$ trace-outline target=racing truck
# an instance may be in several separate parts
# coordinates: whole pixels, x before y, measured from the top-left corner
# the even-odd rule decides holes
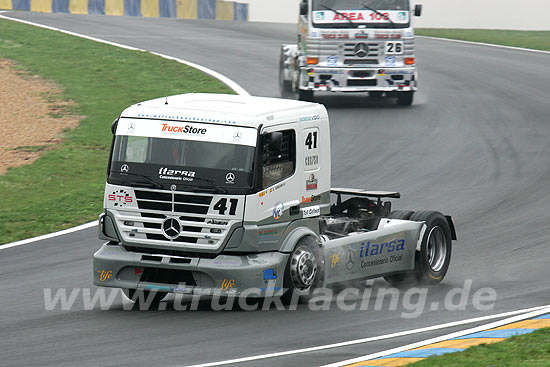
[[[393,285],[436,284],[442,281],[450,264],[452,241],[457,239],[452,218],[435,211],[392,210],[390,199],[400,198],[399,192],[343,188],[331,188],[331,151],[329,121],[326,108],[320,104],[294,100],[217,94],[182,94],[138,103],[125,109],[112,125],[113,138],[104,195],[104,210],[99,219],[99,238],[105,241],[93,256],[94,285],[122,288],[130,298],[139,294],[160,299],[168,293],[201,294],[242,297],[288,297],[307,298],[317,288],[382,276]]]
[[[414,11],[409,0],[303,0],[300,4],[297,45],[284,44],[281,48],[279,66],[279,87],[282,98],[296,98],[306,101],[313,101],[315,92],[368,92],[371,97],[378,98],[385,96],[397,97],[398,105],[410,106],[413,102],[414,94],[418,85],[418,75],[416,67],[414,31],[411,20],[412,15],[421,16],[422,5],[415,5]]]

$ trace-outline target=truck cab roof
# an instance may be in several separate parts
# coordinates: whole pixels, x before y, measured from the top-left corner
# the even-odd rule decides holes
[[[224,124],[257,128],[261,125],[265,127],[293,121],[298,122],[316,119],[327,118],[327,113],[325,107],[319,104],[292,100],[237,95],[199,93],[190,93],[159,98],[138,103],[129,107],[122,112],[121,117],[132,118],[157,119]]]

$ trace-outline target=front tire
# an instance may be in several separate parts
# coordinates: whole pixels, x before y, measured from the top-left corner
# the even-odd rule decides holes
[[[422,239],[420,251],[416,251],[415,258],[415,267],[413,271],[408,273],[402,273],[383,277],[392,285],[397,286],[408,284],[414,285],[418,284],[423,285],[435,285],[440,283],[447,273],[450,263],[452,247],[452,239],[451,230],[448,222],[444,215],[435,211],[420,211],[411,215],[410,220],[420,222],[426,222],[426,229]]]
[[[310,90],[305,90],[299,89],[298,92],[298,99],[302,101],[311,102],[315,101],[314,100],[314,92]]]
[[[316,241],[311,237],[303,237],[297,244],[289,258],[285,270],[283,285],[286,291],[281,298],[285,304],[289,304],[294,295],[300,300],[307,300],[314,289],[321,285],[324,277],[324,260],[322,251]]]

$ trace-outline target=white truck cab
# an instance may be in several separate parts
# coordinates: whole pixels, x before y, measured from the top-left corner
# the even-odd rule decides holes
[[[368,92],[373,96],[396,96],[399,105],[411,105],[418,86],[418,75],[416,66],[414,30],[411,17],[421,15],[422,5],[417,5],[413,8],[410,0],[303,0],[301,4],[298,28],[298,43],[293,45],[282,45],[280,57],[279,83],[282,98],[291,98],[296,95],[302,100],[312,101],[316,92]]]
[[[106,241],[94,255],[94,281],[96,285],[148,292],[155,291],[161,296],[167,293],[221,293],[241,294],[252,289],[260,296],[286,290],[305,295],[317,286],[348,280],[403,273],[417,270],[415,255],[430,238],[424,240],[425,231],[438,227],[435,261],[440,263],[427,279],[442,278],[447,270],[454,229],[451,219],[435,212],[415,222],[412,212],[391,212],[391,204],[382,198],[399,198],[399,193],[331,188],[330,130],[327,112],[323,105],[297,101],[244,96],[205,94],[184,94],[139,103],[124,110],[113,126],[113,141],[104,198],[104,211],[100,217],[99,237]],[[352,258],[353,266],[334,263],[335,256]],[[362,266],[361,260],[381,260],[378,264]],[[325,266],[326,257],[332,257],[331,266]],[[388,260],[390,256],[399,254],[399,259]]]

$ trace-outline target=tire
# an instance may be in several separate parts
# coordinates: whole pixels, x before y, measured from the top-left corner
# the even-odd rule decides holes
[[[397,95],[397,104],[401,106],[411,106],[413,102],[414,96],[414,92],[410,91],[406,92],[398,92]]]
[[[410,221],[425,222],[427,226],[422,239],[420,251],[416,251],[415,258],[415,267],[412,272],[396,274],[384,277],[384,279],[394,286],[399,286],[408,284],[415,285],[435,285],[440,283],[444,278],[448,270],[450,263],[452,248],[452,238],[450,226],[446,218],[441,213],[434,211],[420,211],[411,215]]]
[[[305,90],[299,89],[298,92],[298,99],[302,101],[311,102],[315,101],[314,100],[314,92],[310,90]]]
[[[390,219],[396,219],[409,220],[414,213],[414,211],[408,210],[395,210],[391,212],[388,217]]]
[[[127,298],[133,301],[137,304],[141,303],[141,299],[146,302],[150,298],[151,291],[144,290],[138,289],[140,290],[134,289],[124,289],[123,291]],[[153,298],[150,304],[157,304],[168,294],[165,292],[160,292],[156,291]]]
[[[281,298],[284,304],[289,304],[295,293],[298,297],[298,301],[304,301],[308,299],[314,289],[320,286],[324,278],[324,257],[321,249],[313,237],[304,237],[299,241],[290,256],[286,265],[283,282],[283,286],[286,291]]]

